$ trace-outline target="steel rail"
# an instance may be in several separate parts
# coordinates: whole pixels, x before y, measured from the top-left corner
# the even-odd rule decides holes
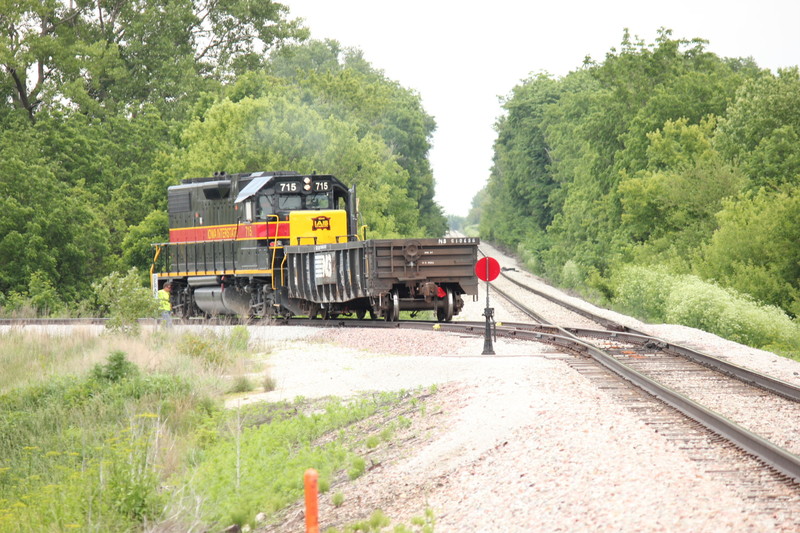
[[[563,328],[547,324],[522,325],[522,327],[549,335],[537,340],[563,346],[570,341],[575,343],[574,347],[584,347],[584,351],[601,365],[667,404],[756,457],[775,470],[791,478],[796,482],[800,482],[800,458],[682,395],[634,370],[604,351],[579,339],[578,335],[603,337],[641,345],[653,344],[656,348],[685,357],[692,361],[734,378],[794,401],[800,401],[800,389],[790,384],[721,360],[685,347],[637,332],[608,331],[579,328]],[[524,306],[502,291],[496,291],[527,313]],[[507,324],[506,328],[520,326]],[[547,298],[558,303],[557,299]]]
[[[756,434],[747,430],[730,420],[710,410],[682,395],[637,372],[612,356],[593,346],[587,345],[589,354],[600,364],[686,415],[720,436],[735,444],[743,450],[755,456],[767,465],[797,482],[800,482],[800,457],[788,452]]]
[[[570,327],[560,327],[540,320],[541,324],[532,326],[519,324],[518,327],[532,327],[540,331],[549,331],[555,334],[569,334],[579,337],[587,337],[602,338],[640,345],[649,345],[665,352],[683,357],[695,363],[748,384],[754,386],[796,402],[800,402],[800,388],[789,383],[717,358],[690,348],[664,340],[630,328],[623,328],[628,331],[614,330],[597,330],[588,328]],[[540,315],[516,300],[504,291],[494,287],[495,291],[525,313],[535,319]],[[555,303],[562,304],[555,298],[549,298]],[[592,313],[586,312],[585,316]]]
[[[591,320],[610,330],[616,331],[637,332],[637,331],[612,320],[601,316],[564,301],[556,297],[528,286],[504,273],[501,272],[501,276],[505,279],[530,292],[536,295],[546,299],[573,312]]]
[[[105,318],[2,318],[0,321],[0,326],[12,326],[35,325],[45,326],[54,325],[105,325],[109,320]]]

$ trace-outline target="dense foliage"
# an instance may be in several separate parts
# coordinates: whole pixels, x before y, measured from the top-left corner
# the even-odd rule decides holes
[[[0,309],[28,305],[42,312],[95,304],[92,283],[115,271],[124,272],[133,267],[147,273],[152,255],[150,243],[166,240],[166,187],[186,177],[207,176],[216,171],[291,170],[334,174],[359,189],[363,214],[373,236],[440,236],[446,229],[446,220],[433,198],[433,178],[427,157],[434,125],[416,93],[400,86],[366,62],[358,51],[341,49],[337,42],[306,42],[308,31],[287,17],[287,7],[272,1],[185,2],[166,0],[103,2],[95,0],[1,2],[0,38]]]
[[[588,59],[581,68],[559,79],[542,73],[515,87],[504,103],[506,113],[498,120],[493,171],[482,202],[481,235],[522,252],[536,271],[559,283],[613,300],[619,287],[615,273],[630,265],[665,268],[674,276],[690,276],[782,309],[793,317],[800,314],[800,112],[800,73],[796,67],[773,72],[758,68],[751,59],[723,59],[707,51],[703,40],[675,40],[669,30],[661,30],[655,44],[635,43],[626,32],[620,50],[612,50],[600,64]]]

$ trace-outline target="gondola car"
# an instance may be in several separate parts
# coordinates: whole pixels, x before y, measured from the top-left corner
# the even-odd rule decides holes
[[[478,283],[473,269],[477,256],[478,238],[395,239],[366,239],[366,226],[359,227],[356,192],[331,175],[304,174],[285,172],[217,173],[212,177],[188,179],[168,189],[169,242],[156,244],[151,272],[154,290],[170,281],[172,314],[184,318],[221,315],[268,318],[298,316],[333,318],[343,315],[399,320],[400,311],[433,310],[440,321],[449,321],[462,310],[465,294],[477,299]]]

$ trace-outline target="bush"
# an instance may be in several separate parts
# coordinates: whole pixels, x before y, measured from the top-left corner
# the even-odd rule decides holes
[[[790,346],[798,341],[799,327],[779,308],[760,304],[745,296],[730,290],[705,282],[694,276],[682,276],[681,284],[676,284],[667,301],[667,320],[714,333],[728,339],[751,346],[760,347],[774,344]]]
[[[667,320],[667,300],[678,280],[676,276],[669,274],[663,267],[625,266],[613,274],[611,280],[611,290],[614,292],[610,302],[621,311],[651,322],[663,322]]]
[[[800,326],[777,307],[761,304],[733,290],[723,288],[692,275],[674,275],[659,267],[628,266],[622,268],[612,276],[613,304],[622,311],[646,320],[680,324],[710,332],[730,340],[758,348],[764,348],[795,357],[800,353]]]
[[[243,393],[252,391],[255,388],[252,382],[246,375],[241,375],[234,378],[233,382],[229,390],[230,393]]]
[[[108,362],[105,366],[98,364],[93,368],[91,375],[99,381],[104,381],[117,382],[124,378],[136,377],[139,373],[138,367],[133,363],[127,360],[123,351],[115,351],[108,357]]]
[[[125,276],[115,271],[92,285],[96,295],[98,303],[102,306],[102,310],[109,318],[107,325],[109,329],[137,335],[140,330],[138,319],[158,316],[158,302],[149,289],[142,286],[138,272],[136,268],[131,268]]]
[[[164,447],[176,442],[168,426],[179,426],[181,416],[172,406],[183,405],[183,416],[188,415],[197,399],[188,383],[179,378],[163,375],[143,375],[135,365],[127,361],[123,352],[114,351],[106,364],[95,366],[87,377],[66,376],[15,390],[0,396],[0,455],[3,459],[0,469],[0,531],[86,530],[116,532],[140,530],[143,524],[158,518],[163,508],[165,494],[161,491],[162,455]]]
[[[178,348],[181,353],[195,359],[202,361],[206,366],[215,367],[226,367],[233,359],[229,346],[229,342],[224,339],[212,333],[197,334],[191,333],[187,333],[181,337]]]
[[[562,286],[569,289],[579,289],[584,287],[587,276],[582,267],[572,260],[569,260],[562,266],[560,278]]]
[[[229,349],[240,352],[244,352],[248,350],[250,335],[249,331],[246,326],[238,325],[233,327],[227,342]]]
[[[265,374],[262,381],[262,385],[264,392],[270,392],[276,390],[277,386],[277,382],[275,378],[269,374]]]
[[[321,493],[328,491],[335,473],[345,467],[352,480],[366,472],[366,463],[363,458],[357,457],[338,439],[321,443],[317,439],[374,414],[381,406],[394,404],[400,399],[399,395],[387,393],[376,398],[357,400],[344,405],[336,400],[331,400],[314,409],[314,414],[302,414],[302,403],[288,404],[255,404],[243,407],[235,413],[227,412],[219,414],[217,427],[229,427],[232,421],[237,430],[218,433],[219,437],[209,444],[199,456],[201,458],[186,475],[171,480],[169,484],[214,504],[202,506],[202,518],[211,524],[225,524],[234,513],[244,512],[247,522],[259,512],[274,512],[303,494],[303,473],[311,466],[319,472],[319,489]]]

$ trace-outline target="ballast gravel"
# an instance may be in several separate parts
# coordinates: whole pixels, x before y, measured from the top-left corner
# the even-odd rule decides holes
[[[334,395],[345,399],[368,391],[411,389],[437,384],[437,391],[428,401],[428,414],[414,421],[415,438],[392,444],[389,456],[358,479],[331,487],[330,493],[340,492],[346,497],[341,507],[332,506],[329,494],[320,499],[320,530],[367,519],[378,508],[396,523],[409,524],[428,509],[434,512],[437,532],[628,531],[756,532],[797,530],[797,517],[753,502],[750,494],[708,472],[677,441],[655,431],[634,413],[567,365],[565,357],[546,345],[504,340],[494,342],[495,356],[481,356],[485,340],[436,331],[362,330],[340,329],[322,331],[261,327],[253,334],[279,346],[267,359],[278,389],[237,401],[274,400]],[[800,365],[769,353],[744,347],[709,334],[680,326],[645,324],[572,298],[573,303],[673,342],[678,342],[797,384]],[[537,309],[559,325],[585,325],[585,320],[539,298]],[[268,531],[303,531],[302,511],[299,505],[281,524],[264,528]],[[479,301],[468,303],[459,320],[483,320],[486,289],[482,286]],[[490,295],[497,321],[518,321],[524,318]],[[516,272],[521,279],[564,297],[526,273]],[[490,252],[505,265],[520,267],[495,249]],[[517,288],[515,297],[526,298]]]

